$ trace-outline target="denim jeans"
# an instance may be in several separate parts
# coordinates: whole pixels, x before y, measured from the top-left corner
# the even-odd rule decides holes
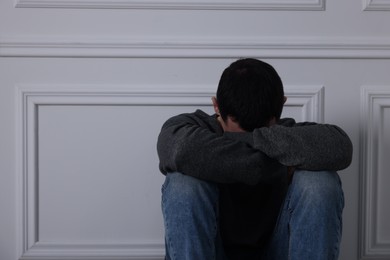
[[[288,190],[275,227],[274,232],[267,245],[263,259],[270,260],[332,260],[338,258],[342,229],[342,212],[344,205],[344,198],[339,177],[336,172],[326,172],[296,171]],[[227,259],[224,254],[221,240],[218,229],[218,208],[219,194],[218,185],[178,173],[168,173],[162,188],[162,209],[164,218],[165,232],[166,260],[218,260]]]

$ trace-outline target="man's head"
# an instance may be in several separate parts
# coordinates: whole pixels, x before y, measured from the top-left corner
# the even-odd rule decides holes
[[[216,112],[220,114],[224,122],[231,120],[239,125],[244,131],[253,131],[253,129],[269,125],[271,121],[276,120],[280,118],[285,100],[282,82],[278,74],[272,66],[262,61],[254,59],[248,58],[238,60],[234,62],[228,67],[224,71],[219,82],[216,99],[213,100]]]

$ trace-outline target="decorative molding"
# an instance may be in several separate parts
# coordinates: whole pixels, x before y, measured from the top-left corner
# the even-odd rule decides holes
[[[182,39],[178,38],[160,39],[134,39],[112,38],[108,39],[88,38],[60,38],[44,37],[14,37],[10,38],[0,37],[0,57],[81,57],[116,58],[227,58],[250,57],[273,58],[371,58],[386,59],[390,58],[390,38],[368,38],[339,37],[327,38],[246,38],[234,39],[228,38]]]
[[[109,244],[105,243],[100,244],[96,243],[47,243],[37,242],[21,256],[20,260],[68,260],[70,259],[75,260],[86,259],[90,260],[94,259],[115,260],[163,260],[165,253],[164,244],[152,242],[138,243],[119,243]]]
[[[189,88],[170,88],[166,86],[145,86],[138,88],[132,88],[121,86],[70,85],[25,85],[16,87],[17,121],[17,146],[18,206],[17,216],[18,220],[18,255],[20,259],[29,260],[43,259],[47,260],[62,259],[72,260],[87,259],[134,259],[155,260],[164,258],[164,248],[163,241],[124,241],[105,243],[90,241],[68,243],[56,241],[39,241],[39,190],[38,181],[39,177],[38,152],[39,145],[37,127],[39,122],[38,113],[39,106],[50,105],[104,105],[121,106],[125,105],[132,106],[136,105],[145,106],[151,105],[156,106],[204,106],[211,105],[210,97],[215,95],[215,87],[199,86],[189,86]],[[309,121],[322,121],[323,113],[323,96],[324,90],[322,86],[308,86],[304,87],[290,86],[286,88],[286,94],[289,98],[286,106],[301,107],[303,119]]]
[[[300,106],[302,109],[302,117],[305,121],[322,123],[324,119],[324,100],[325,88],[322,86],[301,87],[297,86],[289,86],[285,91],[286,96],[288,97],[287,101],[285,105],[286,107],[293,106]]]
[[[216,1],[200,0],[196,1],[190,0],[169,0],[165,1],[149,0],[77,0],[73,1],[61,0],[16,0],[16,8],[57,8],[98,9],[163,9],[174,10],[178,9],[185,10],[268,10],[311,11],[321,11],[325,10],[325,0],[277,0],[279,1],[265,0],[250,1],[248,0],[242,1],[234,0]]]
[[[363,0],[363,11],[390,11],[390,1],[388,0]]]
[[[383,129],[383,113],[385,108],[390,109],[390,93],[389,86],[363,86],[361,94],[361,137],[361,156],[361,175],[360,186],[361,190],[360,207],[361,212],[359,241],[360,245],[360,259],[370,260],[385,259],[390,259],[390,242],[381,240],[379,233],[380,227],[377,223],[381,205],[378,205],[379,197],[378,189],[380,182],[380,174],[388,174],[380,171],[380,146],[390,129]],[[387,201],[387,198],[382,198],[382,201]]]

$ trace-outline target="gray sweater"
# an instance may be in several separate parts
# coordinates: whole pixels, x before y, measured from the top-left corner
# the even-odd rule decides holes
[[[223,132],[214,116],[209,115],[198,109],[195,113],[183,114],[173,117],[166,121],[158,138],[157,149],[160,162],[160,171],[164,173],[177,171],[198,178],[219,183],[232,183],[237,182],[252,185],[269,180],[272,176],[275,160],[281,164],[307,170],[342,170],[350,165],[352,157],[352,143],[344,131],[337,126],[326,124],[304,123],[297,123],[292,119],[282,119],[277,125],[256,129],[252,132],[241,133]]]
[[[158,139],[157,148],[160,164],[160,171],[164,174],[171,172],[178,172],[201,179],[218,183],[220,192],[220,230],[226,254],[229,259],[259,259],[264,245],[271,234],[287,189],[287,166],[293,166],[299,169],[312,170],[340,170],[350,166],[352,155],[352,145],[350,140],[343,130],[333,125],[309,123],[297,123],[292,119],[282,119],[277,125],[255,129],[253,132],[239,133],[223,132],[215,117],[198,110],[193,113],[183,114],[170,118],[163,126]]]

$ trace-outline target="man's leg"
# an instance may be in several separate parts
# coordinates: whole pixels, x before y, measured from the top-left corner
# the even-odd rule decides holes
[[[218,197],[219,193],[217,185],[178,173],[168,173],[162,188],[162,210],[164,219],[165,231],[166,255],[166,260],[215,259],[219,259],[222,249],[218,231]]]
[[[302,171],[296,171],[294,175],[291,183],[272,238],[267,253],[267,259],[282,260],[286,259],[293,260],[334,260],[338,258],[340,241],[342,232],[342,212],[344,205],[344,198],[340,180],[337,173],[324,171],[320,172]]]

